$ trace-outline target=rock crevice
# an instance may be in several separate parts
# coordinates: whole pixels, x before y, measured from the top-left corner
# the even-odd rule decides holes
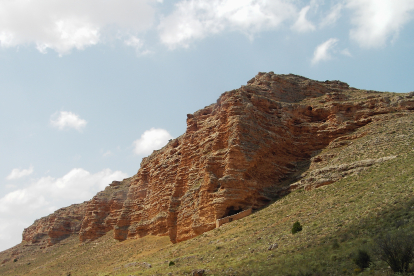
[[[223,93],[215,103],[187,116],[187,129],[185,133],[144,159],[137,174],[130,178],[111,186],[88,202],[79,207],[79,223],[73,223],[64,229],[73,229],[72,233],[79,233],[81,241],[92,240],[114,229],[114,239],[122,240],[150,235],[168,235],[173,243],[189,239],[216,227],[216,220],[228,216],[230,206],[235,210],[256,209],[261,208],[286,191],[286,182],[289,186],[296,181],[290,180],[298,171],[303,164],[307,165],[316,153],[327,147],[339,147],[360,128],[378,119],[380,114],[397,113],[402,115],[414,111],[414,99],[411,95],[375,92],[355,89],[340,81],[329,81],[321,82],[294,75],[278,75],[271,73],[260,73],[241,88]],[[52,219],[43,218],[25,231],[24,239],[35,241],[35,236],[45,234],[50,236],[53,227],[41,228],[41,224],[51,223]],[[295,186],[318,186],[307,177]],[[60,234],[51,234],[58,239]],[[66,235],[66,230],[58,233]],[[354,169],[344,170],[350,172]]]

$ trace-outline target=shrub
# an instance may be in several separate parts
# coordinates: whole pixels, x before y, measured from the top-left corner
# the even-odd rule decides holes
[[[412,263],[414,258],[414,239],[413,235],[406,234],[402,231],[398,231],[398,232],[391,234],[390,233],[375,240],[376,243],[375,250],[380,259],[387,263],[391,268],[395,272],[407,272],[410,263]]]
[[[175,262],[171,261],[169,262],[169,266],[171,266],[175,265]]]
[[[340,246],[338,242],[338,240],[334,239],[332,245],[332,249],[336,249],[340,248]]]
[[[294,234],[298,232],[302,231],[302,227],[300,223],[297,221],[293,224],[292,231],[291,229],[292,233],[293,234]]]
[[[362,270],[369,267],[370,263],[371,263],[371,259],[368,253],[364,250],[358,250],[357,256],[353,260],[356,265]]]

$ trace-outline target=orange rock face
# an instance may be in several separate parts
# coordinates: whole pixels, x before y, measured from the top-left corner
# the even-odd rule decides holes
[[[59,209],[50,215],[37,220],[28,228],[24,229],[23,236],[23,241],[34,243],[42,242],[47,243],[48,246],[52,245],[70,236],[69,235],[78,233],[81,227],[81,223],[84,217],[85,213],[86,202],[79,204],[74,204],[68,207]]]
[[[351,88],[347,84],[337,81],[319,82],[293,75],[281,75],[259,73],[248,85],[223,94],[216,103],[187,116],[187,130],[185,134],[173,140],[162,149],[143,160],[138,174],[133,178],[126,202],[115,227],[115,238],[119,240],[147,235],[169,235],[172,242],[180,242],[215,228],[215,220],[251,207],[255,209],[262,207],[286,189],[282,184],[293,173],[298,170],[298,165],[301,161],[309,160],[313,153],[327,146],[336,138],[348,134],[372,121],[375,115],[400,110],[411,110],[414,106],[413,99],[361,91]]]
[[[118,181],[114,181],[103,191],[94,196],[87,204],[85,209],[85,213],[79,233],[80,235],[80,241],[93,240],[104,235],[107,232],[113,229],[120,214],[130,185],[130,179],[124,179],[122,182]]]
[[[90,200],[80,204],[74,204],[68,207],[62,208],[50,215],[37,220],[29,227],[24,230],[23,235],[23,241],[34,243],[42,242],[50,246],[68,237],[73,234],[79,234],[81,241],[92,240],[104,235],[108,231],[112,230],[118,218],[127,194],[130,183],[130,179],[124,179],[122,182],[118,181],[114,181],[103,191],[99,193]]]
[[[338,81],[319,82],[295,75],[276,75],[272,73],[260,73],[245,86],[222,94],[216,103],[187,116],[187,131],[181,136],[172,140],[162,149],[154,152],[142,161],[141,167],[136,175],[118,184],[120,188],[110,187],[87,203],[84,208],[84,216],[79,232],[81,241],[97,238],[114,228],[114,239],[122,240],[150,235],[168,235],[173,243],[189,239],[215,228],[216,220],[249,208],[257,209],[263,207],[273,199],[289,191],[292,176],[303,168],[318,151],[337,142],[344,136],[348,136],[358,128],[376,120],[376,115],[392,112],[411,112],[414,108],[414,97],[409,94],[397,94],[358,90]]]

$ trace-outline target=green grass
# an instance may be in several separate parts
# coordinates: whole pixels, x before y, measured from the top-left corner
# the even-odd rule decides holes
[[[112,239],[112,232],[97,240],[86,244],[79,244],[76,236],[72,237],[55,246],[30,252],[27,246],[21,245],[15,248],[22,251],[17,262],[9,261],[0,267],[0,275],[67,275],[70,271],[72,275],[169,275],[190,275],[194,269],[205,269],[207,275],[390,275],[386,264],[373,257],[373,263],[369,269],[361,272],[352,260],[360,248],[370,252],[374,239],[381,234],[402,229],[414,232],[414,156],[413,115],[400,117],[396,116],[385,126],[373,122],[357,131],[365,135],[340,148],[325,149],[318,154],[335,154],[332,159],[323,164],[315,164],[313,168],[393,155],[397,155],[397,158],[375,165],[355,175],[344,178],[332,184],[308,191],[297,190],[243,219],[226,224],[219,228],[205,233],[193,239],[176,244],[170,244],[168,237],[155,237],[149,236],[141,239],[119,242]],[[293,235],[291,234],[292,224],[297,221],[303,226],[303,230]],[[276,243],[278,247],[269,252],[269,246]],[[0,259],[11,252],[3,252]],[[172,260],[176,265],[168,266]],[[143,262],[151,264],[150,269]]]

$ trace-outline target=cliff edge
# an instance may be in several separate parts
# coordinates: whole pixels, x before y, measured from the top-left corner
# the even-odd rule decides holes
[[[279,75],[271,73],[260,73],[240,88],[223,93],[215,103],[187,116],[187,129],[185,133],[144,159],[137,174],[120,182],[114,182],[90,201],[58,210],[53,214],[39,220],[23,232],[23,240],[34,243],[46,238],[50,246],[72,234],[78,234],[81,241],[93,240],[113,229],[115,239],[122,240],[150,235],[168,235],[173,243],[192,238],[216,227],[216,220],[250,208],[254,210],[263,207],[276,198],[298,188],[309,189],[334,182],[337,177],[325,182],[314,181],[314,176],[301,180],[302,173],[313,164],[321,161],[311,159],[322,149],[339,145],[344,142],[361,137],[353,133],[361,127],[386,118],[378,115],[398,112],[399,117],[414,111],[414,93],[403,94],[387,93],[355,89],[340,81],[316,81],[295,75]]]

